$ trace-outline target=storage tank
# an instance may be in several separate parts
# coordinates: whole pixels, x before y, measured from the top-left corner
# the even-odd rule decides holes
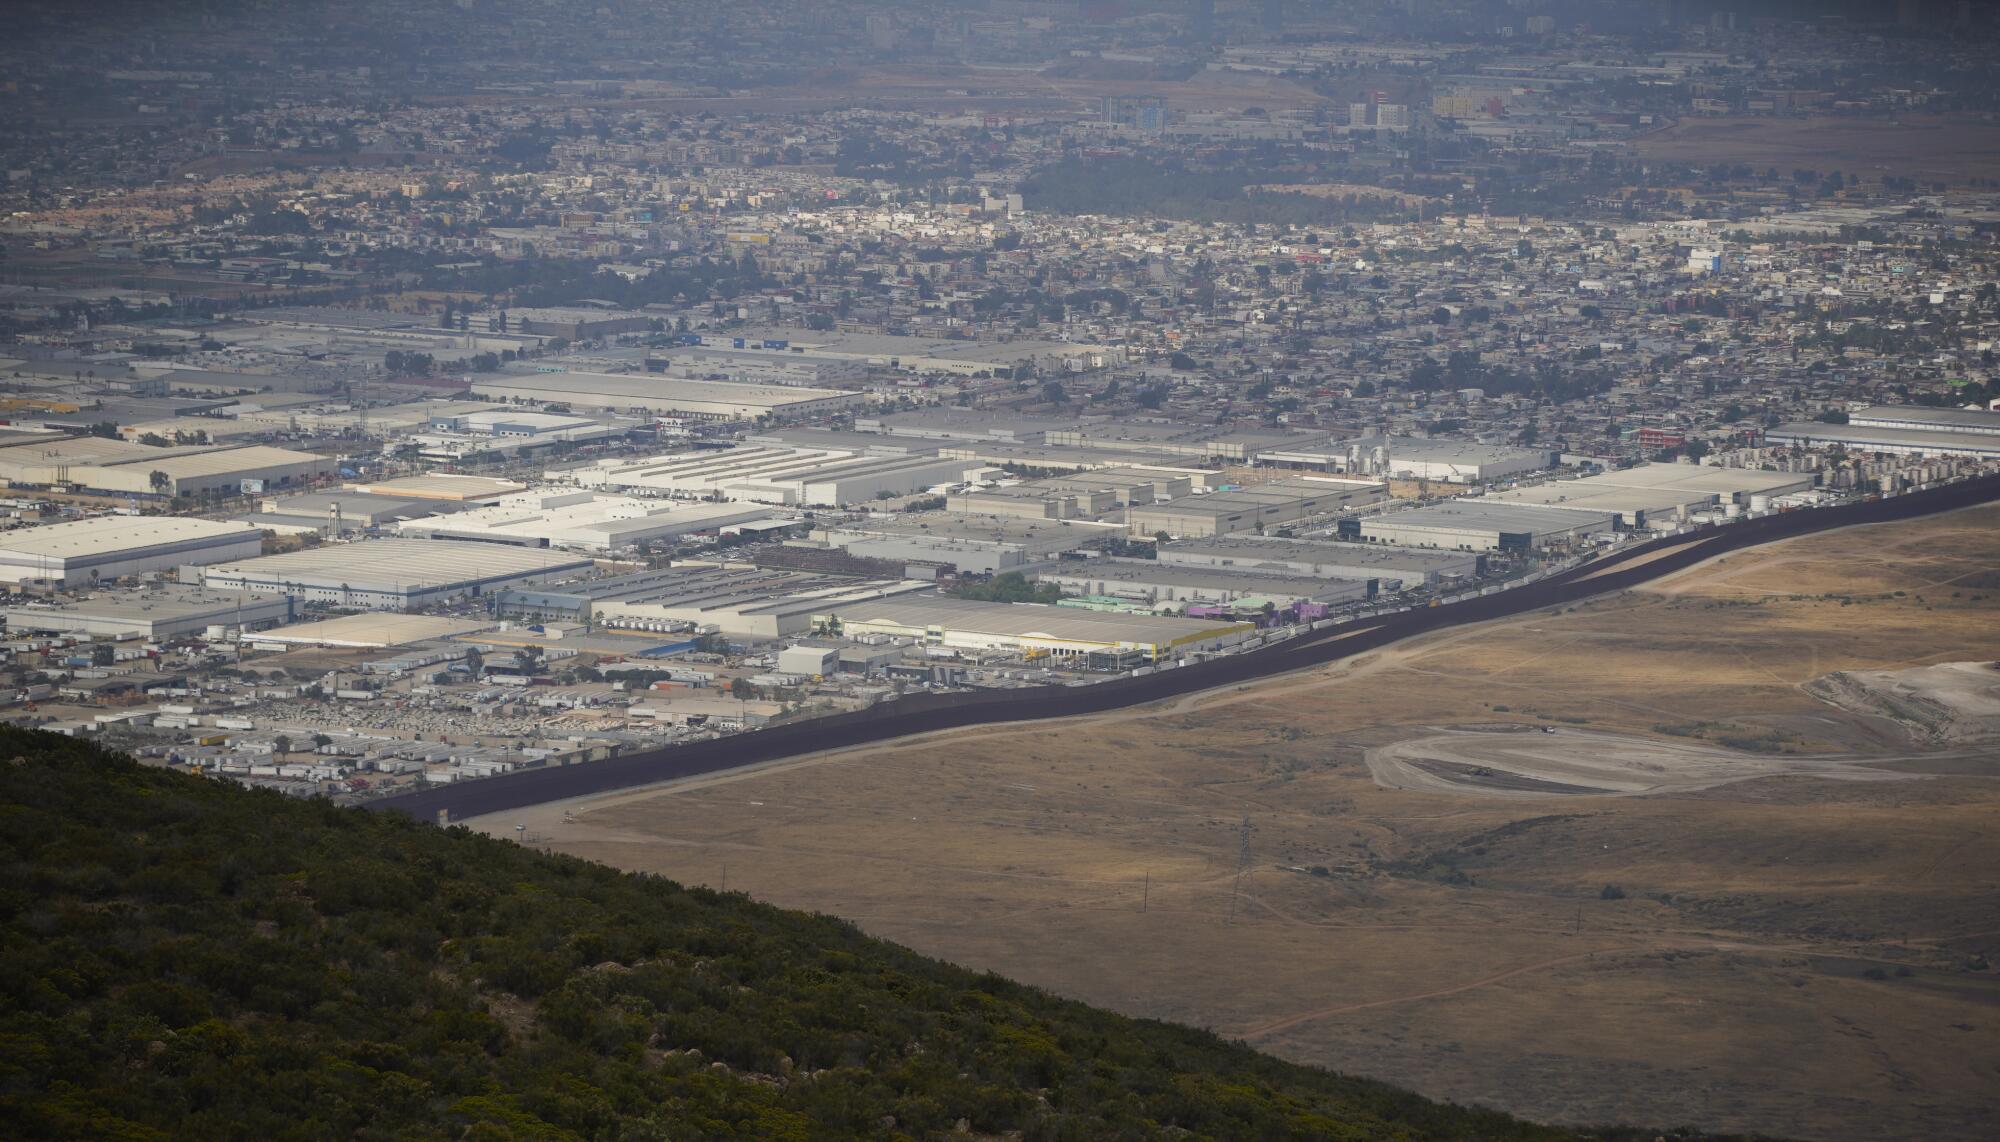
[[[1761,513],[1770,510],[1771,504],[1771,497],[1767,494],[1753,494],[1750,498],[1749,510],[1754,513]]]

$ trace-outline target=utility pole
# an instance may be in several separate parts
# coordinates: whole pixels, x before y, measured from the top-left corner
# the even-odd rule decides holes
[[[1150,870],[1148,869],[1145,874],[1145,878],[1144,887],[1142,891],[1142,906],[1141,910],[1143,914],[1148,910],[1150,893]]]

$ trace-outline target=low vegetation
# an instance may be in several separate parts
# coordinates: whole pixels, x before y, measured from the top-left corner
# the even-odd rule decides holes
[[[504,1139],[935,1137],[961,1131],[1035,1138],[1655,1138],[1654,1131],[1571,1132],[1426,1100],[1394,1088],[1282,1062],[1193,1029],[1123,1018],[870,939],[849,925],[412,821],[167,773],[68,738],[0,726],[0,851],[6,863],[0,913],[0,1108],[13,1138]]]

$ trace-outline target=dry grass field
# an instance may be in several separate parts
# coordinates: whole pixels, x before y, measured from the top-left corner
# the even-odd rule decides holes
[[[2000,896],[2000,750],[1991,742],[1933,746],[1887,718],[1841,711],[1800,689],[1823,674],[2000,658],[2000,507],[1834,533],[1733,554],[1638,592],[1419,638],[1339,665],[1110,715],[923,737],[716,778],[494,817],[480,824],[584,856],[849,918],[874,935],[1131,1013],[1208,1026],[1286,1056],[1551,1121],[1682,1124],[1828,1139],[1986,1137],[2000,1108]],[[1627,765],[1670,764],[1676,750],[1778,763],[1831,754],[1846,768],[1872,760],[1895,780],[1833,780],[1781,772],[1659,794],[1498,796],[1477,788],[1384,788],[1366,763],[1367,751],[1457,730],[1547,726],[1530,744],[1595,735]],[[1660,745],[1619,753],[1632,735]]]
[[[1885,173],[1919,180],[1961,183],[1970,178],[2000,176],[2000,124],[1973,117],[1918,115],[1868,118],[1829,115],[1802,117],[1729,116],[1693,118],[1634,140],[1633,149],[1644,158],[1708,164],[1722,162],[1747,164],[1759,170],[1774,166],[1788,176],[1796,167],[1859,174],[1870,183]]]

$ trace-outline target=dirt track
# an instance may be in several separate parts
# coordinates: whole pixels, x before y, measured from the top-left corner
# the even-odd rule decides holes
[[[1870,768],[1865,757],[1782,754],[1749,754],[1685,742],[1666,742],[1629,736],[1563,729],[1543,732],[1445,732],[1369,749],[1364,757],[1378,785],[1389,788],[1500,797],[1554,797],[1584,795],[1639,796],[1702,790],[1765,777],[1804,776],[1853,781],[1905,780],[1917,775]]]

